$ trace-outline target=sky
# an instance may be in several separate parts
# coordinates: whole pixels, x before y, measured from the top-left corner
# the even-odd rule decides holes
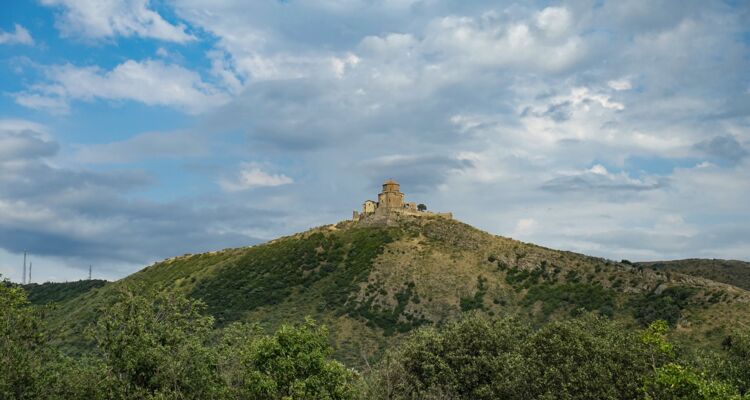
[[[399,180],[408,200],[426,204],[430,210],[452,212],[455,218],[492,233],[546,246],[614,259],[651,260],[699,257],[750,260],[750,1],[600,1],[284,0],[13,0],[0,5],[0,275],[20,282],[24,250],[29,253],[33,282],[82,280],[92,264],[94,278],[118,279],[162,259],[183,254],[250,245],[347,218],[367,199],[374,199],[386,178]]]

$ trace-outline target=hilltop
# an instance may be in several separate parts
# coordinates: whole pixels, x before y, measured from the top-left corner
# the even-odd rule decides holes
[[[308,315],[330,326],[337,356],[355,366],[378,356],[384,348],[398,342],[403,334],[425,324],[443,324],[469,312],[492,316],[513,315],[538,325],[589,311],[637,326],[658,318],[673,324],[675,338],[708,346],[717,346],[731,324],[750,324],[750,291],[700,277],[628,262],[618,262],[565,251],[554,250],[483,232],[459,221],[434,215],[420,216],[405,214],[377,222],[368,219],[343,221],[254,246],[172,258],[156,263],[130,276],[58,303],[52,314],[52,330],[58,334],[59,341],[73,351],[82,351],[81,332],[96,317],[98,308],[110,303],[121,286],[138,285],[146,289],[179,292],[204,301],[220,327],[235,321],[257,321],[270,330],[285,322],[298,322]]]
[[[750,290],[750,262],[735,260],[709,259],[687,259],[683,260],[643,262],[636,264],[664,271],[671,271],[701,277],[715,281],[733,285],[746,290]]]
[[[40,305],[63,302],[74,298],[95,288],[104,286],[107,282],[106,280],[90,279],[88,280],[82,280],[71,282],[59,282],[31,283],[22,285],[23,289],[27,292],[29,301],[33,304]]]

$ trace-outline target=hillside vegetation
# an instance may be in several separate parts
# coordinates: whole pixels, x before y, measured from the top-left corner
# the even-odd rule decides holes
[[[67,301],[91,290],[97,288],[104,286],[107,282],[106,280],[81,280],[73,282],[47,282],[40,284],[34,283],[23,285],[23,288],[28,295],[28,300],[33,304],[38,305],[42,305],[59,302]]]
[[[269,400],[295,399],[364,400],[454,400],[533,399],[544,400],[637,399],[750,400],[750,331],[736,328],[718,351],[692,352],[693,348],[675,346],[665,335],[669,329],[666,322],[657,320],[644,329],[634,329],[592,313],[535,327],[515,318],[487,318],[475,313],[440,327],[423,327],[407,335],[403,343],[390,347],[379,361],[355,370],[333,359],[326,328],[308,319],[301,324],[283,325],[273,333],[264,334],[257,324],[235,322],[217,331],[214,318],[205,314],[205,303],[174,293],[121,289],[114,303],[106,307],[86,331],[92,350],[89,355],[68,357],[51,344],[42,329],[48,321],[42,307],[30,305],[22,288],[7,284],[0,286],[0,398],[10,400],[58,400],[81,399],[161,400],[246,399]]]
[[[637,264],[663,271],[671,271],[704,278],[736,286],[746,290],[750,290],[750,262],[734,260],[708,259],[687,259],[683,260],[666,261],[644,262]]]
[[[81,339],[83,330],[99,315],[99,310],[114,303],[116,293],[126,286],[188,296],[203,301],[219,328],[236,321],[259,322],[269,333],[286,323],[297,323],[309,316],[329,326],[336,357],[350,365],[363,365],[378,359],[387,348],[402,341],[406,333],[426,325],[442,325],[469,313],[490,317],[511,316],[535,326],[589,312],[637,328],[661,319],[673,326],[672,337],[678,342],[694,342],[703,347],[718,347],[733,324],[750,324],[750,293],[740,288],[689,275],[545,248],[482,232],[458,221],[439,218],[411,217],[376,226],[346,221],[271,241],[262,245],[173,258],[155,264],[121,280],[57,303],[49,319],[57,342],[73,353],[87,350]]]

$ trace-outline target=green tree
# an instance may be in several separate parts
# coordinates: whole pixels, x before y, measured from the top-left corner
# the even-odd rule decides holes
[[[236,341],[230,340],[224,344],[235,351],[242,369],[237,373],[231,373],[233,387],[237,387],[236,395],[241,398],[264,399],[329,399],[334,400],[354,398],[354,384],[358,376],[353,370],[349,370],[340,363],[331,359],[332,349],[328,342],[328,334],[325,327],[316,325],[313,321],[308,319],[305,323],[297,326],[282,325],[274,335],[253,337],[257,329],[252,327],[243,330],[242,326],[230,327],[230,334]]]
[[[0,283],[0,399],[32,399],[40,397],[43,388],[41,384],[44,361],[47,353],[46,341],[41,328],[41,315],[40,310],[30,305],[24,290],[5,280]]]
[[[203,303],[180,296],[162,293],[149,293],[145,295],[136,295],[131,289],[126,289],[121,293],[121,301],[103,311],[102,316],[89,331],[109,372],[108,398],[157,398],[202,399],[219,397],[223,388],[217,366],[218,362],[215,351],[208,346],[213,326],[213,318],[202,314],[204,307]]]
[[[588,315],[581,318],[549,324],[536,331],[514,319],[486,320],[478,316],[471,316],[440,329],[426,327],[416,332],[394,351],[389,352],[369,376],[364,388],[367,398],[410,399],[414,398],[497,399],[617,399],[642,397],[642,382],[651,371],[648,354],[637,334],[603,318]]]
[[[727,383],[709,378],[705,372],[698,372],[691,368],[675,363],[669,363],[656,369],[653,376],[646,381],[644,388],[646,392],[646,399],[663,400],[738,400],[742,398],[735,387]]]
[[[550,323],[533,333],[525,342],[521,351],[525,361],[527,377],[524,385],[530,396],[518,396],[518,391],[515,398],[562,399],[633,399],[641,396],[641,382],[650,372],[648,352],[644,349],[639,337],[636,333],[603,318],[590,314],[580,318]]]
[[[113,390],[108,368],[100,358],[88,356],[78,357],[71,357],[59,355],[46,362],[43,385],[44,391],[38,398],[46,400],[64,400],[75,399],[102,400],[114,398],[111,394]]]
[[[653,373],[644,380],[643,389],[647,400],[738,400],[742,398],[736,387],[729,383],[710,375],[707,371],[702,371],[694,367],[683,365],[676,360],[674,346],[667,341],[668,323],[662,320],[655,320],[642,333],[641,338],[643,343],[651,354],[651,361]]]
[[[427,206],[424,204],[421,203],[417,205],[418,212],[419,211],[425,211],[427,210]]]
[[[741,393],[750,397],[750,331],[746,332],[736,331],[724,341],[724,347],[727,353],[726,363],[720,370],[726,378],[738,387]]]

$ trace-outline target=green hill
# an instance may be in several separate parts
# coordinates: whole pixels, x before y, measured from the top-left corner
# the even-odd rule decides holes
[[[72,299],[92,289],[104,286],[108,282],[105,280],[80,280],[73,282],[47,282],[40,284],[34,283],[22,285],[23,289],[27,292],[29,301],[33,304],[42,305],[53,303],[62,302]]]
[[[637,264],[663,271],[671,271],[701,277],[715,281],[733,285],[746,290],[750,290],[750,262],[734,260],[710,259],[686,259],[684,260],[643,262]]]
[[[730,323],[750,323],[750,291],[693,276],[540,247],[483,232],[458,221],[436,217],[402,217],[385,224],[346,221],[254,246],[172,258],[155,264],[121,280],[58,303],[50,318],[60,343],[77,352],[84,348],[81,332],[97,316],[98,308],[111,302],[118,289],[124,285],[180,292],[204,301],[220,326],[239,320],[260,322],[270,331],[284,322],[300,321],[308,315],[330,326],[337,356],[354,366],[377,357],[385,347],[401,340],[403,334],[425,324],[442,324],[470,311],[490,316],[513,315],[538,325],[589,310],[637,326],[658,318],[674,324],[675,339],[692,341],[708,346],[718,344]]]

